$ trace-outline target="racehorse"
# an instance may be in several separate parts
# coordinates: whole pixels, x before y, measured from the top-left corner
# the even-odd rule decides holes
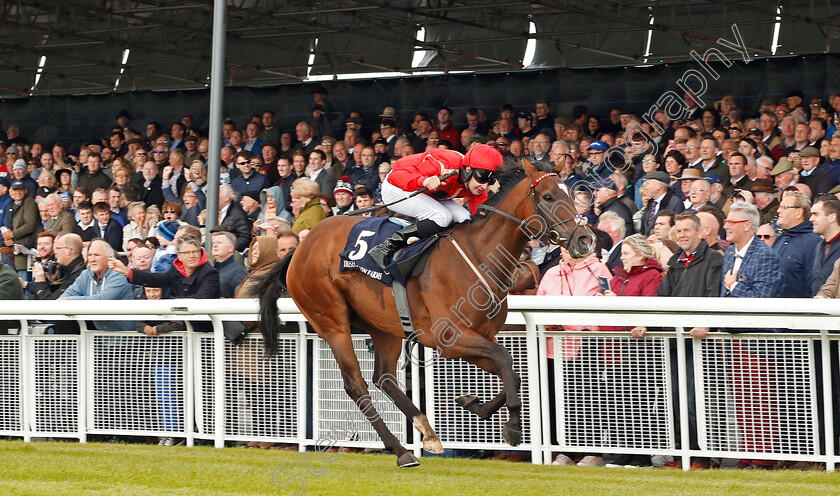
[[[460,396],[456,403],[486,420],[504,405],[509,409],[509,419],[503,428],[503,439],[513,447],[521,443],[520,378],[513,369],[511,354],[493,338],[504,324],[507,312],[506,294],[520,268],[518,258],[529,239],[542,239],[566,246],[576,258],[591,253],[594,237],[583,218],[577,215],[570,191],[555,173],[542,173],[524,160],[524,170],[512,176],[494,197],[478,208],[485,216],[449,229],[431,250],[424,273],[407,281],[406,287],[418,343],[436,349],[441,357],[462,359],[500,377],[503,387],[497,396],[483,404],[473,395]],[[410,400],[394,379],[405,333],[401,325],[391,289],[358,271],[340,271],[340,257],[352,227],[363,219],[336,215],[317,224],[294,252],[276,264],[257,288],[260,300],[260,320],[267,356],[275,353],[279,328],[277,301],[284,287],[318,335],[328,343],[342,372],[345,390],[375,429],[387,449],[396,454],[398,467],[418,466],[418,459],[401,445],[374,408],[351,339],[351,323],[369,332],[375,348],[374,382],[412,422],[423,437],[423,449],[433,453],[443,452],[442,444],[424,414]]]

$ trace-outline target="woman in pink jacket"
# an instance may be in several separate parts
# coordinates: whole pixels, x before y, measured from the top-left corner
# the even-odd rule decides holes
[[[593,254],[585,258],[574,259],[566,248],[561,248],[561,260],[558,265],[549,269],[542,278],[537,291],[537,295],[545,295],[590,296],[599,294],[599,278],[610,278],[611,274],[607,266]],[[576,337],[565,337],[560,339],[557,350],[561,355],[562,367],[572,375],[574,384],[588,389],[601,387],[601,380],[599,374],[586,372],[596,370],[602,366],[600,349],[596,343]],[[581,442],[586,434],[586,425],[593,419],[574,414],[580,412],[601,410],[600,402],[574,387],[575,390],[564,389],[563,397],[567,412],[566,441],[572,444],[590,444]],[[554,361],[555,347],[553,338],[548,338],[547,342],[549,391],[554,391],[554,375],[555,365]],[[577,465],[586,466],[604,465],[603,456],[597,454],[585,454]],[[575,463],[571,454],[561,454],[557,455],[553,463],[557,465],[570,465]],[[561,329],[567,331],[598,330],[598,326],[583,326],[565,325]],[[549,394],[551,415],[557,415],[554,403],[554,394]],[[556,438],[555,423],[551,423],[552,431],[552,438]],[[547,330],[562,330],[555,327]]]

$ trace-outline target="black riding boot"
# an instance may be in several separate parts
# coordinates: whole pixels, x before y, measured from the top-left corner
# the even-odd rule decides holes
[[[391,258],[396,251],[401,248],[407,246],[409,239],[413,237],[420,239],[433,235],[445,229],[439,226],[433,221],[425,219],[413,224],[405,227],[395,232],[386,240],[368,251],[368,255],[383,272],[390,263]]]

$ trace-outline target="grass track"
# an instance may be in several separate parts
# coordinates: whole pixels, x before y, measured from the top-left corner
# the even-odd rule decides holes
[[[321,476],[315,477],[296,465],[275,472],[284,463],[294,464],[299,453],[241,448],[173,447],[116,444],[0,441],[0,495],[282,495],[303,494],[301,483],[294,483],[282,489],[271,484],[273,472],[278,483],[287,480],[295,473],[307,473],[306,495],[341,495],[350,494],[395,496],[410,495],[585,495],[722,495],[840,495],[840,475],[821,472],[719,470],[687,473],[657,469],[618,469],[538,466],[522,463],[464,459],[422,458],[420,467],[399,470],[392,455],[343,454],[331,463],[325,463],[312,452],[307,460]]]

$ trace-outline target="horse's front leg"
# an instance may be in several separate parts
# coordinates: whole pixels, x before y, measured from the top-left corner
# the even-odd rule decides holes
[[[474,396],[468,395],[457,399],[458,404],[483,418],[488,418],[504,404],[508,407],[510,417],[503,430],[503,439],[514,447],[521,443],[521,401],[519,397],[520,381],[519,375],[513,370],[513,361],[509,352],[502,346],[470,330],[464,330],[451,345],[440,348],[441,355],[445,358],[461,358],[475,365],[484,370],[500,377],[503,384],[502,392],[486,404],[481,404]]]
[[[483,420],[486,420],[493,416],[506,402],[506,394],[503,386],[501,392],[489,401],[483,404],[477,396],[468,394],[459,397],[455,400],[457,404],[466,410],[476,415]]]

